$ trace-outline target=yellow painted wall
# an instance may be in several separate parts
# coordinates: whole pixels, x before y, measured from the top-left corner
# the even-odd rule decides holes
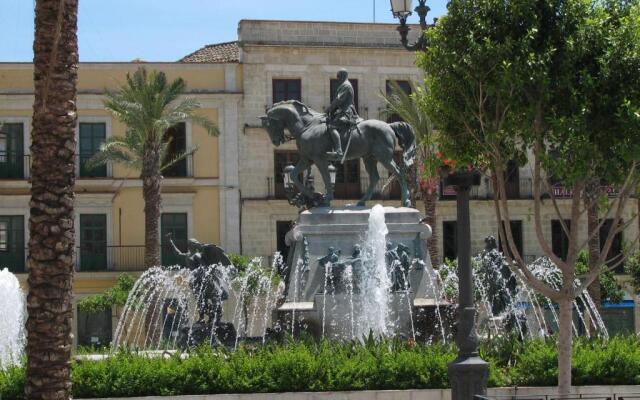
[[[194,155],[194,177],[216,178],[219,176],[218,149],[218,138],[209,135],[203,127],[193,124],[192,127],[192,145],[197,147],[198,149]],[[203,108],[198,110],[198,114],[204,116],[217,123],[218,121],[218,109],[207,109]]]
[[[144,245],[144,205],[141,188],[122,188],[113,202],[113,245]],[[205,242],[220,243],[219,223],[220,219],[219,206],[219,189],[214,187],[198,187],[193,189],[194,193],[193,204],[193,234],[199,240]],[[163,193],[173,192],[172,188],[164,186]]]
[[[220,233],[219,228],[220,224],[219,193],[219,188],[200,188],[194,198],[194,234],[196,238],[202,242],[213,243],[220,244]]]
[[[113,227],[113,244],[117,246],[120,245],[144,245],[144,203],[141,188],[122,188],[119,191],[113,203],[112,215]]]
[[[102,92],[105,88],[114,89],[125,83],[126,72],[133,72],[143,66],[149,70],[157,70],[165,72],[170,81],[181,76],[187,83],[189,90],[223,91],[225,87],[224,64],[191,64],[169,63],[81,63],[78,72],[78,91]],[[4,91],[14,90],[27,91],[33,91],[33,67],[29,64],[6,64],[0,66],[0,87]]]

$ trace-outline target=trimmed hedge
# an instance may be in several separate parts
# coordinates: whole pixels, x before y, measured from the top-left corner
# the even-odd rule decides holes
[[[419,345],[392,340],[378,342],[369,341],[365,343],[295,342],[254,348],[242,347],[235,351],[215,350],[204,348],[193,351],[188,358],[182,359],[177,355],[164,358],[150,358],[132,353],[121,352],[103,361],[83,361],[73,363],[73,390],[75,398],[205,394],[225,393],[370,390],[448,388],[447,364],[457,356],[454,346],[441,344]],[[513,338],[498,338],[482,344],[481,355],[491,364],[489,386],[552,386],[556,384],[557,375],[556,344],[554,340],[540,340],[521,342]],[[636,337],[618,337],[608,340],[577,340],[574,349],[574,385],[640,384],[640,343]],[[23,368],[13,368],[0,373],[0,399],[21,399],[25,376]]]

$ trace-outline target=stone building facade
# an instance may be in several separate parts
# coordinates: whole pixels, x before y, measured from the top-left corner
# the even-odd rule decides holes
[[[239,136],[240,218],[241,249],[244,254],[271,257],[276,251],[285,252],[284,237],[291,221],[296,219],[298,211],[285,200],[282,191],[282,168],[294,162],[294,143],[290,142],[274,149],[265,130],[260,127],[259,117],[275,102],[286,99],[299,99],[313,109],[322,111],[330,104],[333,79],[340,68],[346,68],[357,91],[357,109],[362,118],[387,119],[381,95],[390,81],[421,81],[422,74],[415,64],[415,57],[400,46],[396,26],[391,24],[272,21],[242,20],[239,25],[239,61],[241,65],[244,93],[242,111],[243,129]],[[512,167],[509,173],[509,198],[512,227],[517,245],[529,262],[544,254],[534,232],[531,166],[520,167]],[[479,252],[484,246],[484,238],[489,235],[498,236],[490,178],[484,176],[480,186],[472,190],[471,215],[472,252]],[[455,191],[441,185],[437,214],[436,231],[441,260],[456,257],[455,239],[456,221]],[[368,178],[362,162],[339,167],[336,204],[354,203],[367,186]],[[632,308],[637,300],[631,289],[627,287],[625,310],[612,309],[611,318],[618,319],[624,329],[640,329],[639,307]],[[564,240],[556,214],[549,200],[543,206],[544,235],[561,252]],[[378,202],[389,205],[399,205],[399,194],[392,189],[382,193],[383,182],[380,186],[381,191],[370,204]],[[553,187],[561,208],[569,216],[571,194],[561,187]],[[639,224],[633,224],[619,237],[619,243],[632,240],[638,233]],[[623,219],[628,222],[638,211],[634,201],[625,211]],[[582,225],[580,237],[586,238],[586,220]],[[316,187],[321,189],[319,174],[315,173]],[[380,167],[383,180],[389,174]],[[618,279],[624,283],[628,279],[621,275]],[[419,201],[417,208],[424,209]]]

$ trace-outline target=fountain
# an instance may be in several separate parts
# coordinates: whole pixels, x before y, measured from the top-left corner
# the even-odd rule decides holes
[[[5,369],[9,366],[19,364],[23,353],[25,342],[24,323],[25,325],[25,311],[24,296],[17,278],[5,268],[0,271],[0,292],[3,296],[3,300],[0,303],[0,370]]]
[[[303,212],[287,238],[290,249],[287,265],[291,270],[287,277],[286,300],[277,310],[279,324],[294,333],[304,330],[314,336],[335,339],[360,339],[371,334],[375,336],[400,336],[411,338],[424,334],[426,328],[417,326],[418,316],[428,313],[435,315],[436,304],[439,304],[437,280],[426,256],[424,241],[430,234],[428,226],[421,224],[418,211],[410,208],[396,208],[377,205],[370,207],[315,208]]]
[[[558,329],[558,314],[551,300],[531,290],[518,275],[512,273],[505,257],[498,251],[494,238],[490,236],[485,240],[486,246],[484,250],[472,259],[475,299],[478,310],[477,327],[480,334],[486,337],[514,333],[522,339],[548,336]],[[577,337],[583,328],[591,327],[583,332],[588,338],[594,332],[603,337],[608,337],[607,330],[597,309],[589,293],[585,289],[574,302],[575,317],[573,323],[573,331]],[[541,257],[534,261],[529,267],[535,276],[557,289],[562,282],[561,271],[547,258]],[[451,264],[438,268],[438,278],[441,283],[445,300],[453,301],[458,290],[457,267]],[[580,282],[576,279],[575,286],[579,286]]]

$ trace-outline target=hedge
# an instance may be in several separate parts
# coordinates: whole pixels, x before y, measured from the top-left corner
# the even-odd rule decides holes
[[[342,343],[299,341],[253,348],[241,346],[235,351],[205,348],[194,350],[185,359],[176,354],[165,358],[151,358],[131,352],[121,352],[101,361],[77,361],[73,363],[73,394],[75,398],[210,394],[223,393],[371,390],[448,388],[447,364],[455,358],[457,349],[452,345],[437,344],[425,345],[389,340],[375,342],[370,340],[363,344],[358,342]],[[490,362],[489,386],[554,386],[557,378],[556,342],[552,339],[521,342],[513,338],[498,338],[482,344],[481,355]],[[640,343],[635,336],[592,340],[580,339],[575,342],[573,363],[574,385],[587,385],[640,384]],[[12,368],[0,373],[0,399],[21,399],[25,377],[24,368]]]

